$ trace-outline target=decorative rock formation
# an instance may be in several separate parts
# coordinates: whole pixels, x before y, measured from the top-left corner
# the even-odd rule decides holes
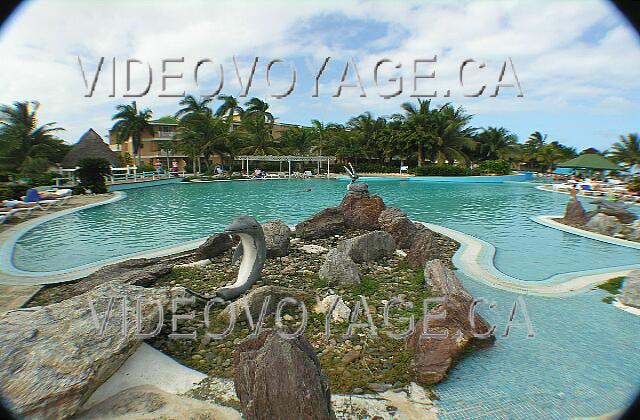
[[[111,281],[86,293],[53,305],[13,311],[0,318],[0,346],[3,352],[3,361],[0,365],[0,393],[8,409],[17,416],[33,419],[66,418],[74,414],[100,384],[107,380],[141,344],[142,338],[136,337],[136,297],[141,295],[142,333],[149,333],[158,326],[158,309],[153,299],[166,307],[170,301],[170,291],[165,288],[149,289]],[[107,303],[110,297],[114,298],[111,316],[102,336],[97,332],[105,318]],[[122,323],[122,302],[125,295],[127,299],[127,313],[126,322]],[[98,322],[93,318],[89,303],[90,299],[94,303]],[[127,328],[123,332],[123,323]]]
[[[494,341],[494,336],[480,340],[474,337],[474,332],[481,334],[489,332],[489,326],[477,313],[474,318],[475,328],[471,325],[469,317],[472,298],[462,286],[454,273],[439,260],[428,261],[425,267],[425,282],[435,295],[444,295],[448,298],[446,304],[442,304],[430,311],[432,315],[447,313],[444,319],[429,319],[429,333],[434,334],[447,332],[447,337],[421,337],[424,330],[424,318],[417,323],[415,331],[407,340],[407,348],[413,355],[411,371],[419,382],[426,383],[438,383],[444,379],[448,371],[467,346],[475,341],[479,343],[487,344]]]
[[[372,196],[366,191],[350,191],[347,193],[338,207],[344,216],[345,223],[348,228],[375,230],[379,229],[378,219],[381,212],[385,209],[385,205],[381,197],[376,195]]]
[[[197,248],[197,253],[201,259],[212,259],[225,252],[231,249],[233,245],[233,241],[230,235],[224,233],[220,233],[211,236],[201,245]]]
[[[327,255],[325,261],[320,269],[318,273],[320,278],[327,281],[332,284],[355,284],[360,282],[361,275],[360,274],[357,266],[351,258],[346,254],[335,249],[332,249]]]
[[[270,298],[265,315],[267,316],[275,313],[279,301],[285,298],[293,298],[299,301],[303,300],[307,297],[306,293],[300,290],[277,286],[270,286],[259,287],[251,291],[241,298],[228,305],[220,314],[226,320],[229,320],[231,311],[235,311],[236,319],[244,319],[245,315],[245,307],[248,307],[254,319],[257,319],[261,312],[263,304],[268,295]]]
[[[310,343],[302,336],[292,339],[287,339],[272,331],[265,331],[256,338],[250,338],[240,343],[234,355],[235,381],[235,389],[240,400],[243,415],[246,420],[297,419],[314,419],[323,420],[336,418],[331,405],[331,397],[328,383],[320,369],[320,363]]]
[[[623,286],[620,291],[620,294],[617,298],[619,302],[625,305],[634,307],[640,309],[640,270],[636,270],[627,275],[623,283]]]
[[[342,241],[337,247],[337,251],[346,254],[356,263],[375,260],[393,255],[396,248],[396,244],[394,238],[389,234],[383,231],[376,231]]]
[[[419,227],[409,219],[405,213],[398,208],[387,208],[380,213],[378,221],[380,228],[391,235],[395,240],[398,248],[405,250],[411,248],[414,242],[415,238],[419,231]]]
[[[236,410],[205,401],[193,399],[188,397],[171,394],[151,385],[142,385],[126,389],[74,417],[77,420],[98,420],[107,418],[112,420],[141,418],[168,419],[173,418],[194,419],[241,420],[241,415]]]
[[[338,295],[328,295],[321,301],[320,301],[313,310],[317,313],[327,314],[331,309],[337,299],[340,298],[333,311],[331,315],[331,320],[338,322],[344,322],[348,321],[351,313],[350,309]]]
[[[435,244],[434,243],[433,232],[426,228],[422,228],[413,238],[413,243],[407,252],[407,260],[412,267],[423,267],[430,258],[434,251]]]
[[[623,227],[618,219],[614,216],[607,215],[602,213],[597,213],[586,223],[586,228],[593,232],[605,235],[613,236],[623,231]]]
[[[290,236],[291,232],[287,224],[280,220],[274,220],[262,225],[267,249],[267,258],[281,257],[289,254]]]
[[[307,239],[313,239],[326,237],[332,235],[339,234],[345,231],[346,229],[345,219],[342,210],[334,207],[325,209],[319,212],[310,218],[296,225],[295,229],[295,233],[298,238]]]
[[[564,216],[562,220],[563,223],[572,226],[584,226],[587,222],[589,220],[586,212],[580,201],[577,198],[573,198],[567,203]]]
[[[613,201],[609,201],[601,200],[594,203],[597,205],[597,212],[610,216],[616,217],[620,223],[626,224],[630,224],[637,220],[638,216],[634,213],[630,212],[627,208],[631,205]]]

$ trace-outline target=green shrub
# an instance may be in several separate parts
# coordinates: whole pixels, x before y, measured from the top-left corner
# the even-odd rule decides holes
[[[32,178],[36,178],[48,173],[51,165],[47,159],[42,157],[33,157],[27,156],[24,160],[20,168],[20,174],[25,177]]]
[[[469,169],[464,167],[453,165],[429,165],[415,168],[414,173],[417,176],[467,176],[472,175],[472,171]]]
[[[86,189],[90,189],[92,193],[99,194],[106,193],[107,191],[105,177],[111,173],[110,163],[105,158],[87,158],[81,160],[78,164],[79,168],[77,169],[76,173],[80,179],[80,186]]]
[[[504,160],[486,160],[481,162],[478,169],[481,174],[489,174],[506,175],[511,173],[511,167],[510,163]]]
[[[9,185],[3,184],[4,185],[0,185],[0,200],[10,200],[14,198],[13,195],[13,191],[11,187]]]

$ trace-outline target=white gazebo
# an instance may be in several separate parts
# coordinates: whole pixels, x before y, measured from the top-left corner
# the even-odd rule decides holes
[[[243,155],[239,156],[234,159],[242,161],[242,168],[249,174],[250,161],[277,162],[288,162],[288,176],[291,177],[291,162],[317,162],[318,166],[318,174],[320,171],[320,165],[326,162],[327,174],[327,178],[329,178],[330,168],[330,162],[336,160],[336,157],[332,156],[294,156],[286,155],[288,156],[272,155]]]

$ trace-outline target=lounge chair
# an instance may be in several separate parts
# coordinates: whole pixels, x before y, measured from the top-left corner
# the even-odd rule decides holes
[[[305,178],[309,178],[314,177],[313,173],[310,171],[304,171],[304,176]]]

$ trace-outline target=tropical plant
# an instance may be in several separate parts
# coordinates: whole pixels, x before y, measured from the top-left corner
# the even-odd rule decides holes
[[[125,142],[131,140],[133,153],[137,158],[137,164],[140,165],[142,164],[140,153],[141,142],[143,133],[153,131],[149,122],[152,116],[152,112],[147,108],[139,111],[135,100],[130,105],[122,104],[116,106],[117,113],[111,118],[115,122],[112,129],[116,134],[116,141],[120,144]]]
[[[417,152],[417,162],[418,166],[424,166],[426,153],[425,149],[432,140],[432,134],[434,126],[434,112],[431,108],[431,101],[418,99],[418,104],[416,107],[413,103],[406,102],[401,105],[404,115],[394,115],[395,119],[402,121],[402,134],[398,140],[414,147]]]
[[[186,95],[178,104],[184,107],[175,113],[175,117],[180,119],[188,116],[195,113],[197,114],[202,113],[206,114],[211,115],[212,111],[209,106],[213,98],[206,98],[199,100],[192,95]]]
[[[111,173],[111,167],[109,161],[103,158],[84,158],[78,164],[79,168],[76,170],[76,174],[79,178],[81,187],[95,194],[101,194],[107,192],[105,177]]]
[[[511,173],[511,164],[505,160],[500,159],[496,160],[486,160],[482,162],[479,166],[478,171],[483,174],[507,175]]]
[[[254,117],[263,119],[266,124],[274,124],[275,119],[272,113],[268,111],[269,107],[268,103],[259,99],[254,97],[245,103],[246,108],[243,115],[250,117]]]
[[[476,147],[476,142],[472,139],[473,133],[473,129],[467,126],[471,119],[470,115],[466,114],[462,107],[455,108],[449,104],[444,104],[434,115],[433,131],[430,136],[431,138],[429,153],[432,161],[442,164],[446,162],[452,164],[456,161],[464,165],[469,163],[470,159],[467,153]]]
[[[517,155],[515,151],[517,142],[517,136],[511,133],[503,127],[489,127],[481,130],[473,139],[478,143],[476,156],[477,160],[493,159],[510,160]]]
[[[39,176],[48,172],[51,165],[49,161],[45,158],[35,157],[27,156],[22,163],[20,167],[20,175],[24,177],[31,178],[35,178]]]
[[[25,101],[23,102],[16,102],[12,105],[0,105],[0,152],[5,158],[9,166],[15,168],[19,167],[27,156],[40,157],[46,157],[50,163],[59,163],[68,149],[62,141],[56,137],[54,133],[65,130],[57,126],[55,122],[51,122],[39,125],[37,116],[41,105],[34,101]]]
[[[271,127],[261,115],[247,115],[245,114],[242,119],[241,126],[241,138],[249,144],[238,151],[238,153],[256,155],[277,155],[281,154],[278,143],[274,141],[271,131]]]
[[[229,130],[232,131],[235,129],[233,124],[234,120],[234,115],[238,115],[242,116],[244,112],[243,108],[239,104],[238,100],[234,97],[230,95],[221,95],[216,98],[223,102],[218,108],[214,114],[218,117],[224,117],[226,121],[229,126]]]
[[[632,168],[640,163],[640,139],[638,133],[630,133],[625,136],[619,136],[620,141],[613,144],[612,149],[609,156],[619,163],[623,164],[628,168]]]

